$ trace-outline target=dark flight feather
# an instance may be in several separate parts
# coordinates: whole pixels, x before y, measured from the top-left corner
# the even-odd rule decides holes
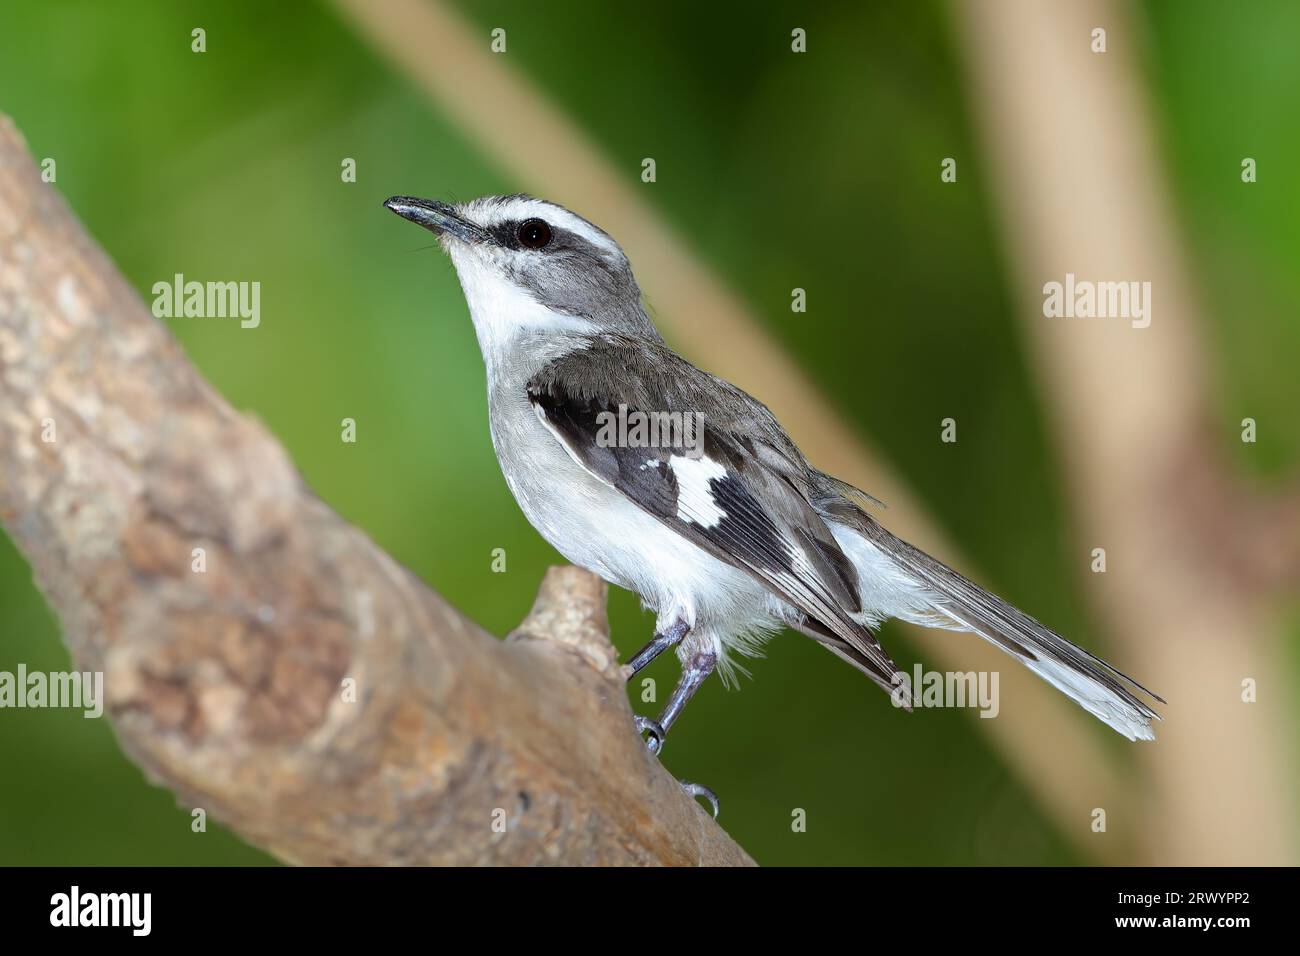
[[[1117,669],[929,555],[889,532],[842,492],[844,483],[819,473],[822,489],[813,500],[823,515],[858,531],[909,575],[934,591],[935,603],[988,640],[1027,663],[1048,660],[1100,684],[1143,717],[1161,719],[1152,707],[1135,695],[1134,690],[1164,704],[1163,699]]]

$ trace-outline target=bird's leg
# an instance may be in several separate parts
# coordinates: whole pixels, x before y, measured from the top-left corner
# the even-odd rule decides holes
[[[691,628],[686,621],[679,618],[662,633],[656,633],[646,645],[629,659],[627,665],[631,670],[628,681],[666,650],[674,647],[682,641]]]
[[[686,705],[716,666],[716,653],[712,649],[694,653],[684,667],[682,675],[662,713],[657,720],[639,716],[634,719],[639,734],[647,735],[646,744],[651,753],[658,755],[661,751],[668,730],[680,715]],[[631,670],[629,680],[666,650],[681,643],[691,629],[685,621],[679,619],[664,632],[655,634],[651,640],[629,660],[627,665]],[[718,816],[720,807],[717,795],[707,786],[686,781],[679,781],[684,791],[693,798],[702,797],[709,801],[714,818]]]
[[[717,660],[716,652],[711,649],[696,651],[684,664],[682,675],[667,703],[657,720],[638,717],[636,721],[638,730],[647,736],[646,743],[651,752],[657,755],[661,752],[668,731],[704,681],[715,668]]]
[[[717,661],[716,652],[711,649],[695,652],[684,665],[682,675],[667,704],[657,720],[637,717],[637,728],[642,734],[648,733],[645,743],[652,753],[657,755],[661,753],[667,733],[700,687],[715,668]],[[683,780],[680,784],[685,792],[693,798],[703,796],[710,804],[714,818],[718,817],[720,806],[717,794],[706,786]]]
[[[645,646],[630,658],[626,666],[630,669],[629,682],[643,669],[665,651],[679,644],[690,630],[690,625],[679,617],[675,622],[662,632],[657,632]],[[644,735],[649,734],[647,746],[656,754],[666,731],[657,720],[636,715],[635,722],[638,732]]]
[[[705,680],[714,671],[717,661],[717,656],[713,649],[697,651],[685,664],[681,677],[658,720],[665,736],[671,727]]]

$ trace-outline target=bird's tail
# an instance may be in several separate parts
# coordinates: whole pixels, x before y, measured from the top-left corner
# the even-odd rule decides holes
[[[947,566],[895,536],[851,502],[841,498],[825,514],[861,575],[864,603],[883,608],[886,614],[928,625],[974,632],[1013,656],[1095,716],[1131,740],[1155,738],[1151,722],[1161,718],[1138,693],[1161,703],[1165,701],[1104,661],[1081,648]]]

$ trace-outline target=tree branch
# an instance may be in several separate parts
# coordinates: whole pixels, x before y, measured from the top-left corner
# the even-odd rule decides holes
[[[262,425],[238,414],[205,382],[37,172],[11,123],[0,116],[0,515],[56,611],[78,668],[105,672],[106,709],[125,751],[155,780],[284,861],[308,864],[750,864],[751,860],[647,753],[634,732],[616,651],[608,640],[603,583],[575,567],[550,570],[529,619],[505,643],[490,638],[314,496]]]

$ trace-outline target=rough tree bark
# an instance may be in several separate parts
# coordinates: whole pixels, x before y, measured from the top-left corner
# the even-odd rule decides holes
[[[603,583],[574,567],[550,570],[529,619],[504,643],[480,630],[311,494],[283,450],[258,422],[236,413],[205,381],[40,176],[9,120],[0,117],[0,516],[59,617],[77,668],[105,672],[106,710],[124,750],[150,777],[284,861],[307,864],[751,864],[751,860],[646,752],[633,728],[622,671],[607,634]],[[192,570],[201,547],[207,570]]]

